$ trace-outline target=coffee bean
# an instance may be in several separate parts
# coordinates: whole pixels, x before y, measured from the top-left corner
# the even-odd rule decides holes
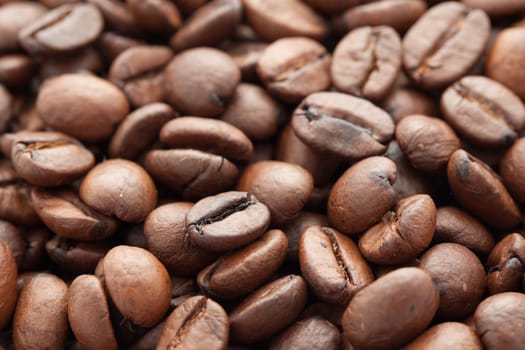
[[[270,210],[251,193],[231,191],[222,193],[215,196],[207,197],[196,203],[186,215],[186,230],[193,242],[204,249],[214,251],[226,251],[230,249],[237,248],[251,242],[261,236],[269,225],[270,221]]]
[[[294,112],[291,123],[296,134],[304,143],[321,152],[325,152],[350,161],[355,161],[367,157],[383,153],[386,149],[385,145],[392,137],[394,133],[394,124],[388,114],[368,101],[357,97],[335,92],[320,92],[311,95],[304,99]]]
[[[497,3],[486,0],[461,0],[463,4],[471,8],[475,8],[480,9],[486,12],[489,16],[497,18],[503,16],[511,16],[517,13],[523,13],[525,10],[525,3],[520,1],[512,0],[505,0],[497,2]]]
[[[409,30],[403,40],[403,65],[411,79],[418,85],[429,90],[441,89],[465,75],[474,65],[480,57],[487,42],[490,30],[490,21],[487,15],[482,10],[471,10],[458,2],[446,2],[430,8]]]
[[[163,332],[157,345],[156,349],[166,349],[179,347],[182,349],[200,349],[219,350],[226,349],[228,342],[228,334],[229,330],[228,317],[226,313],[222,307],[214,301],[203,296],[196,296],[189,299],[171,313],[167,319]]]
[[[298,216],[283,227],[283,231],[284,231],[287,237],[288,241],[288,249],[287,260],[296,262],[299,261],[299,242],[304,232],[308,227],[317,225],[320,226],[328,226],[328,218],[324,215],[315,212],[301,211]]]
[[[465,139],[474,144],[484,147],[504,147],[512,144],[517,137],[519,132],[525,128],[525,106],[513,92],[497,82],[481,76],[469,76],[463,78],[447,89],[441,99],[441,108],[448,123],[462,135]]]
[[[330,84],[330,56],[322,45],[312,39],[306,38],[284,38],[274,42],[267,47],[257,62],[257,72],[259,77],[266,87],[273,95],[287,103],[297,103],[310,94],[327,89]]]
[[[17,269],[17,265],[10,246],[2,239],[0,242],[0,266],[2,270],[2,274],[0,278],[0,298],[2,302],[0,305],[0,329],[3,330],[8,324],[15,309],[17,298],[17,280],[18,276]]]
[[[489,294],[495,294],[504,292],[521,291],[522,280],[525,269],[523,262],[525,262],[525,238],[517,233],[512,233],[501,239],[491,252],[486,262],[488,274],[487,281]]]
[[[131,346],[130,350],[147,350],[154,349],[158,343],[166,322],[165,320],[160,322],[154,327],[149,330],[135,343]]]
[[[312,226],[304,231],[299,243],[299,260],[302,274],[317,296],[325,302],[339,304],[345,306],[357,292],[374,280],[372,272],[353,241],[339,232],[328,227]]]
[[[524,155],[525,149],[525,138],[520,138],[510,147],[501,160],[499,166],[499,173],[510,192],[520,203],[525,203],[525,182],[523,181],[521,176],[517,176],[525,169],[525,159]]]
[[[21,89],[29,85],[36,71],[34,63],[29,56],[18,54],[12,54],[10,55],[4,55],[0,57],[0,83],[11,89]]]
[[[256,66],[257,62],[268,45],[266,43],[258,42],[252,42],[248,41],[246,42],[238,42],[227,48],[226,51],[231,57],[241,71],[243,81],[253,81],[257,79]]]
[[[97,41],[97,45],[100,50],[106,61],[111,62],[121,53],[132,47],[137,46],[144,44],[142,41],[113,32],[103,32]]]
[[[438,307],[439,301],[439,295],[437,287],[433,283],[431,277],[421,269],[411,267],[398,269],[381,277],[358,293],[349,304],[343,316],[343,329],[344,335],[352,345],[361,349],[387,349],[398,348],[415,337],[429,325]]]
[[[9,92],[4,86],[0,84],[0,132],[5,132],[12,117],[12,110],[13,100],[12,96]]]
[[[124,35],[139,36],[143,34],[142,28],[138,26],[135,19],[126,3],[124,1],[104,0],[87,0],[87,2],[92,4],[98,8],[108,26]]]
[[[463,150],[457,150],[450,158],[447,170],[449,184],[455,197],[461,205],[481,220],[494,227],[500,229],[509,229],[517,225],[521,220],[521,214],[514,201],[498,177],[487,165]]]
[[[129,9],[137,23],[143,28],[151,32],[160,33],[170,32],[176,29],[181,25],[182,19],[178,9],[175,4],[168,0],[126,0]]]
[[[60,54],[46,55],[40,67],[39,76],[41,80],[46,80],[53,77],[68,73],[101,73],[104,68],[101,55],[92,46],[88,46],[69,54]]]
[[[2,53],[15,50],[19,48],[18,33],[25,27],[33,23],[43,16],[46,12],[46,8],[37,2],[22,1],[2,4],[0,10],[0,52]]]
[[[318,317],[312,317],[296,322],[285,330],[273,343],[269,349],[274,350],[306,349],[319,350],[335,350],[339,349],[340,337],[340,331],[325,319]]]
[[[404,349],[409,350],[441,349],[458,350],[482,350],[483,348],[480,340],[477,336],[473,329],[466,325],[458,322],[445,322],[432,327],[408,344]]]
[[[395,193],[393,186],[396,180],[396,168],[395,163],[385,157],[370,157],[353,165],[337,180],[330,193],[327,212],[330,222],[337,229],[347,234],[355,234],[363,231],[378,221],[395,203]]]
[[[370,228],[363,234],[359,240],[359,249],[368,261],[379,264],[394,265],[407,263],[422,253],[429,245],[432,240],[436,222],[436,207],[431,197],[427,195],[423,194],[421,195],[416,195],[403,199],[397,203],[395,210],[389,211],[385,214],[380,222]]]
[[[381,106],[384,110],[388,112],[396,124],[400,122],[404,117],[415,114],[431,116],[438,114],[433,100],[428,95],[416,90],[408,88],[397,88],[390,95],[386,97]]]
[[[390,92],[400,71],[402,50],[400,37],[391,27],[383,26],[372,27],[368,26],[358,28],[347,34],[337,45],[334,52],[331,67],[331,78],[337,90],[372,100],[381,100]]]

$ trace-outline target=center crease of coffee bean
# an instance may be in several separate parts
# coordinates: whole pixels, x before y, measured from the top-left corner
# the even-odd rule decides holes
[[[354,281],[349,270],[345,263],[340,251],[339,246],[336,239],[334,235],[329,229],[323,228],[323,232],[328,238],[330,242],[332,250],[336,259],[338,265],[345,279],[349,284],[353,285]]]
[[[69,16],[73,11],[73,9],[70,9],[61,14],[51,21],[47,23],[46,23],[40,27],[36,28],[35,29],[30,35],[32,38],[35,38],[39,31],[42,31],[53,26]]]
[[[190,327],[206,310],[206,306],[207,300],[206,298],[202,298],[195,307],[191,311],[184,320],[179,328],[173,338],[168,345],[167,349],[174,349],[182,343],[182,339],[181,339]]]
[[[509,123],[509,117],[507,113],[500,107],[493,102],[489,100],[481,95],[469,89],[464,85],[460,81],[454,85],[454,90],[464,99],[475,104],[483,111],[495,119],[503,121]]]

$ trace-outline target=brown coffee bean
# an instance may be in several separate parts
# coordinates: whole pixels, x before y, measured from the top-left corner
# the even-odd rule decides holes
[[[438,307],[439,301],[439,295],[437,287],[433,283],[431,277],[421,269],[410,267],[398,269],[381,277],[360,292],[352,299],[343,316],[343,327],[344,335],[354,347],[361,349],[389,349],[398,348],[415,337],[429,325]]]
[[[523,171],[525,171],[525,138],[520,138],[513,144],[503,156],[499,165],[499,173],[510,192],[520,203],[525,203],[525,182],[519,174]]]
[[[166,321],[165,320],[160,322],[154,327],[150,329],[135,343],[131,346],[130,350],[150,350],[155,348],[159,341],[165,325]]]
[[[258,200],[253,193],[231,191],[202,199],[194,205],[186,215],[186,230],[193,242],[204,249],[219,252],[240,247],[255,240],[265,232],[270,223],[270,212],[267,206]]]
[[[220,155],[233,161],[244,162],[248,162],[252,156],[253,150],[252,142],[248,138],[241,130],[223,121],[197,117],[179,117],[168,122],[161,128],[159,137],[161,142],[169,147],[178,148],[187,148],[196,149]]]
[[[518,0],[506,0],[500,1],[496,3],[488,0],[461,0],[465,5],[471,8],[476,8],[485,11],[488,15],[492,17],[511,16],[521,12],[521,13],[525,12],[525,3]]]
[[[226,51],[231,57],[241,71],[243,81],[253,81],[257,79],[256,66],[257,62],[264,51],[267,48],[268,44],[260,42],[252,42],[249,41],[245,42],[241,42],[233,43],[232,46],[227,48]]]
[[[54,129],[60,131],[84,141],[99,141],[109,138],[114,128],[129,112],[129,106],[125,95],[115,86],[107,81],[90,75],[74,74],[66,74],[49,80],[41,87],[36,104],[38,112],[45,124]]]
[[[142,41],[113,32],[105,32],[100,35],[97,41],[97,47],[99,48],[100,52],[106,60],[107,62],[111,62],[121,53],[132,47],[141,45],[145,44]]]
[[[280,230],[270,230],[263,235],[260,239],[236,251],[223,256],[200,272],[197,277],[197,282],[201,290],[205,293],[211,296],[221,298],[236,298],[245,295],[254,290],[267,281],[276,272],[283,262],[286,256],[288,244],[285,234]],[[231,281],[235,281],[234,285]]]
[[[328,88],[330,84],[330,55],[323,46],[316,41],[308,38],[297,38],[286,38],[280,39],[274,42],[267,47],[257,62],[257,72],[259,77],[266,87],[269,92],[281,100],[288,103],[297,103],[310,94],[315,92],[322,91]]]
[[[295,218],[302,209],[310,196],[313,188],[313,178],[305,169],[297,165],[276,161],[262,161],[251,165],[245,169],[237,184],[237,190],[250,193],[257,197],[259,201],[267,206],[271,213],[272,223],[276,225],[283,224]]]
[[[183,199],[190,200],[197,200],[210,195],[216,194],[229,189],[234,185],[239,173],[238,168],[228,160],[220,156],[196,150],[187,149],[174,149],[170,150],[154,150],[147,153],[145,160],[145,167],[150,174],[158,181],[171,190],[181,195]]]
[[[5,85],[11,89],[22,89],[30,84],[36,70],[36,66],[29,56],[18,54],[13,54],[9,55],[4,55],[0,57],[0,83]]]
[[[424,251],[431,243],[435,228],[436,222],[436,207],[431,197],[425,194],[421,194],[405,198],[398,202],[394,210],[387,212],[379,223],[368,229],[359,239],[359,249],[367,260],[379,264],[394,265],[408,263]]]
[[[139,36],[143,34],[141,26],[137,25],[136,21],[125,1],[105,0],[87,0],[87,2],[96,6],[99,10],[104,18],[104,20],[108,27],[124,35]]]
[[[483,348],[480,340],[477,336],[473,329],[466,325],[458,322],[445,322],[432,327],[408,344],[404,349],[407,350],[425,350],[438,349],[461,350],[482,350]]]
[[[218,50],[211,48],[194,48],[177,55],[166,68],[165,95],[166,101],[172,105],[175,110],[183,114],[205,117],[215,117],[223,113],[240,80],[240,72],[230,56]]]
[[[328,33],[328,28],[322,17],[318,15],[304,3],[298,0],[281,1],[279,0],[271,0],[262,2],[257,0],[243,0],[244,9],[248,22],[257,34],[263,39],[270,42],[285,37],[298,37],[300,36],[309,37],[316,40],[323,40]]]
[[[386,111],[390,114],[395,124],[399,123],[403,118],[410,115],[419,114],[432,116],[438,114],[434,101],[427,95],[419,91],[408,88],[400,88],[395,90],[388,96],[387,96],[381,106]]]
[[[23,288],[20,294],[15,313],[13,323],[13,339],[15,348],[20,349],[64,349],[68,331],[67,308],[67,301],[68,287],[62,280],[54,275],[46,273],[41,273],[33,277]]]
[[[60,54],[46,55],[40,67],[39,75],[41,80],[46,80],[53,77],[68,73],[101,73],[104,68],[101,55],[91,45],[69,54]]]
[[[83,348],[87,350],[104,348],[110,350],[117,349],[117,343],[109,317],[109,308],[102,284],[96,276],[90,275],[80,275],[71,284],[69,289],[67,305],[68,305],[68,317],[71,328],[77,340]]]
[[[108,149],[108,155],[112,158],[134,159],[152,143],[158,136],[159,131],[164,124],[175,117],[175,113],[169,105],[162,103],[152,103],[137,109],[128,115],[119,125],[112,137]]]
[[[477,333],[482,342],[485,349],[490,350],[504,349],[509,350],[520,350],[525,342],[525,324],[522,320],[522,316],[525,311],[525,295],[521,293],[508,292],[498,294],[485,299],[478,307],[474,315],[474,321]]]
[[[229,330],[228,317],[223,308],[216,302],[203,296],[196,296],[187,300],[179,307],[172,312],[168,317],[161,336],[156,348],[158,350],[174,348],[187,349],[198,349],[221,350],[226,349],[228,342],[228,334]]]
[[[27,244],[23,235],[21,231],[16,226],[11,223],[6,221],[0,220],[0,242],[4,242],[9,246],[12,256],[16,263],[17,268],[20,269],[21,266],[25,257],[25,253],[27,248]]]
[[[445,169],[451,154],[461,147],[460,141],[452,129],[447,123],[440,119],[421,115],[412,115],[402,119],[396,127],[396,139],[400,147],[409,160],[412,166],[417,169],[428,172],[436,172]]]
[[[2,269],[2,273],[0,277],[0,300],[3,300],[0,304],[0,330],[3,330],[8,324],[15,309],[17,297],[17,280],[18,276],[17,269],[17,265],[10,246],[2,239],[0,241],[0,268]]]
[[[449,1],[433,7],[422,16],[409,30],[403,40],[403,61],[404,67],[411,79],[418,85],[429,90],[441,89],[465,75],[475,64],[480,57],[487,43],[490,30],[490,21],[487,15],[481,10],[471,10],[459,3]]]
[[[40,18],[46,13],[47,9],[38,2],[25,1],[2,4],[0,10],[0,52],[2,53],[15,50],[19,48],[18,33],[25,27],[32,24]]]
[[[9,123],[13,115],[13,100],[12,96],[9,92],[4,86],[0,84],[0,132],[4,133],[7,129]]]
[[[11,158],[16,172],[29,183],[40,186],[58,186],[71,183],[85,174],[94,166],[95,160],[94,155],[77,141],[65,135],[61,135],[61,137],[51,138],[45,137],[41,139],[37,138],[20,138],[12,145]]]
[[[465,317],[472,313],[481,300],[485,290],[486,285],[485,272],[482,264],[475,254],[468,249],[458,244],[452,243],[443,243],[434,246],[428,250],[422,255],[419,267],[431,275],[432,279],[440,292],[440,300],[438,309],[436,315],[445,319],[460,319]]]
[[[156,102],[161,102],[164,97],[165,91],[164,92],[165,78],[164,69],[173,57],[173,53],[168,47],[160,46],[137,45],[129,48],[118,55],[112,63],[109,73],[109,79],[121,88],[125,92],[133,106],[139,107]]]
[[[523,275],[525,271],[524,263],[525,261],[525,238],[518,233],[513,233],[504,237],[494,248],[491,252],[486,262],[486,266],[488,273],[487,281],[489,294],[495,294],[504,292],[521,291]]]
[[[297,350],[301,349],[322,350],[335,350],[339,349],[340,338],[341,338],[339,330],[326,320],[320,317],[311,317],[295,323],[289,327],[274,341],[269,349],[274,350]]]
[[[448,206],[438,208],[436,218],[436,226],[434,238],[438,241],[456,243],[468,248],[477,254],[484,255],[488,255],[494,246],[494,239],[490,232],[477,220],[465,212],[455,207]]]
[[[337,45],[334,52],[331,67],[331,79],[337,90],[372,100],[381,100],[390,92],[400,71],[402,50],[400,37],[391,27],[383,26],[372,27],[368,26],[356,29],[347,34]]]
[[[500,229],[509,229],[519,224],[521,220],[521,214],[514,201],[498,177],[487,165],[463,150],[457,150],[450,158],[447,171],[449,184],[455,197],[460,204],[481,220],[494,227]]]
[[[138,25],[147,30],[156,33],[160,33],[171,32],[179,27],[182,23],[182,19],[177,7],[174,3],[168,0],[126,0],[129,9]]]
[[[105,215],[113,215],[125,222],[138,222],[143,221],[148,214],[155,208],[157,201],[157,192],[152,179],[144,169],[135,163],[121,159],[114,159],[100,163],[89,172],[82,181],[79,191],[80,197],[86,204]]]
[[[230,326],[230,336],[232,341],[243,343],[251,343],[266,339],[283,329],[296,319],[306,304],[307,288],[305,281],[302,277],[295,275],[288,275],[276,280],[261,287],[251,294],[244,300],[229,314]]]
[[[360,27],[369,26],[379,26],[383,25],[393,27],[398,33],[404,33],[410,26],[414,24],[421,15],[426,11],[427,7],[424,1],[420,0],[384,0],[379,2],[364,3],[350,8],[334,20],[334,27],[338,32],[345,33]]]
[[[109,251],[102,261],[105,286],[113,302],[121,313],[134,324],[143,327],[152,327],[161,319],[169,307],[171,286],[168,273],[163,265],[147,250],[135,247],[123,246],[117,246]]]
[[[325,215],[317,213],[305,211],[301,211],[298,216],[287,224],[282,228],[286,235],[288,240],[288,253],[286,259],[289,261],[299,261],[299,242],[301,237],[303,233],[308,227],[313,226],[329,226],[328,219]]]
[[[482,76],[469,76],[463,78],[447,89],[441,99],[441,108],[447,121],[463,138],[476,145],[495,148],[511,145],[517,137],[519,132],[525,128],[525,106],[513,92],[497,82]]]
[[[66,4],[49,11],[40,18],[20,31],[19,36],[19,42],[29,54],[63,52],[72,51],[87,45],[96,40],[102,31],[104,23],[103,18],[101,14],[96,7],[90,4]]]
[[[350,161],[355,161],[367,157],[383,153],[386,149],[384,144],[391,140],[394,133],[394,124],[388,114],[368,101],[357,97],[335,92],[319,92],[311,95],[304,99],[294,112],[291,123],[296,134],[304,143],[321,152],[325,152]]]
[[[351,299],[357,292],[372,282],[374,278],[372,271],[364,259],[356,245],[353,241],[339,232],[328,227],[312,226],[304,231],[299,243],[299,260],[302,274],[318,298],[326,302],[346,306]]]
[[[393,186],[396,180],[396,165],[390,159],[383,157],[370,157],[352,165],[335,183],[330,193],[327,212],[331,224],[337,229],[347,234],[355,234],[363,231],[380,220],[383,215],[395,204],[395,193]]]
[[[213,0],[199,8],[188,18],[184,24],[173,36],[170,41],[172,48],[177,52],[196,47],[203,46],[213,46],[233,35],[236,26],[241,22],[242,7],[239,0]]]

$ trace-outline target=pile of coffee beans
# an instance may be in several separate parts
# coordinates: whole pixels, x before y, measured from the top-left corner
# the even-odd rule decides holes
[[[525,0],[33,0],[0,0],[0,350],[50,349],[87,350],[147,349],[212,350],[524,350],[525,338]]]

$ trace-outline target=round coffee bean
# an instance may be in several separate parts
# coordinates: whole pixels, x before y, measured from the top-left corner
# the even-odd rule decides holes
[[[481,300],[484,293],[486,284],[484,268],[476,255],[466,248],[458,244],[452,243],[444,243],[433,246],[422,255],[419,267],[431,275],[432,279],[440,292],[440,300],[438,309],[436,315],[445,319],[460,319],[467,316],[473,312]]]
[[[427,95],[419,91],[408,88],[397,88],[388,96],[387,96],[381,106],[384,110],[388,112],[396,124],[400,122],[404,117],[415,114],[432,116],[438,114],[434,101]]]
[[[385,26],[370,27],[359,27],[347,34],[338,44],[334,52],[331,67],[331,78],[337,90],[372,100],[381,100],[390,92],[400,71],[402,50],[400,37],[392,28]]]
[[[129,106],[125,95],[115,86],[105,80],[90,75],[74,74],[66,74],[46,81],[40,90],[36,104],[38,112],[45,124],[55,130],[60,131],[84,141],[99,141],[109,138],[114,128],[129,112]]]
[[[171,32],[179,27],[182,23],[182,19],[177,7],[174,3],[168,0],[126,0],[129,9],[138,25],[147,30],[156,33],[160,33]]]
[[[3,3],[0,8],[0,52],[2,53],[15,50],[19,48],[18,33],[25,27],[33,23],[43,16],[47,12],[46,8],[37,2],[27,1],[21,1],[17,2],[13,2]]]
[[[335,228],[347,234],[355,234],[363,231],[378,221],[395,203],[395,193],[393,186],[396,180],[396,165],[390,159],[383,157],[370,157],[353,165],[335,183],[330,193],[327,211],[329,220]]]
[[[183,114],[205,117],[215,117],[223,113],[240,80],[240,72],[230,56],[218,50],[211,48],[194,48],[177,55],[166,68],[165,95],[166,101],[172,105],[175,110]]]
[[[433,90],[445,87],[467,73],[475,64],[480,57],[488,40],[490,29],[490,21],[487,15],[482,10],[472,10],[457,2],[448,1],[430,8],[409,30],[403,40],[403,65],[410,78],[418,85],[426,89]]]
[[[525,106],[513,92],[497,82],[482,76],[469,76],[461,79],[446,90],[441,99],[441,108],[448,123],[464,138],[473,144],[485,147],[505,147],[512,144],[517,137],[519,132],[525,128]]]
[[[525,295],[521,293],[508,292],[498,294],[485,299],[477,308],[474,315],[474,322],[476,331],[482,342],[485,349],[490,350],[506,349],[507,350],[520,350],[525,342],[525,323],[522,316],[525,311]]]
[[[421,269],[411,267],[398,269],[383,276],[358,293],[352,300],[344,313],[342,322],[344,335],[352,345],[361,349],[389,349],[398,348],[422,332],[430,323],[438,307],[439,301],[439,295],[437,287],[433,283],[431,277]]]
[[[341,338],[339,330],[328,321],[320,317],[314,317],[316,316],[299,321],[298,321],[288,328],[274,341],[269,349],[274,350],[306,349],[315,350],[335,350],[339,349],[340,338]]]
[[[121,159],[109,160],[99,164],[90,171],[82,181],[79,192],[81,198],[86,204],[105,215],[113,215],[125,222],[140,222],[155,208],[157,201],[157,192],[152,179],[144,169],[135,163]]]
[[[259,77],[266,87],[268,91],[281,100],[290,103],[297,103],[310,94],[315,92],[322,91],[328,88],[330,84],[330,76],[329,72],[330,64],[330,56],[324,47],[316,41],[308,38],[284,38],[276,41],[269,45],[262,54],[257,63],[257,72]]]
[[[6,243],[2,237],[0,244],[0,267],[2,271],[0,278],[0,300],[3,300],[0,304],[0,330],[3,330],[8,324],[15,309],[17,297],[17,280],[18,276],[17,269],[17,265],[10,246]]]
[[[462,323],[456,322],[445,322],[432,327],[408,344],[404,349],[407,350],[426,350],[437,349],[460,350],[482,350],[483,348],[480,340],[472,328]]]
[[[198,246],[210,251],[225,251],[242,246],[255,240],[265,232],[270,222],[270,212],[266,205],[260,202],[253,193],[231,191],[205,198],[196,203],[186,215],[186,230],[190,237]]]
[[[521,176],[519,176],[525,169],[525,138],[520,138],[513,144],[503,156],[500,162],[499,169],[499,173],[510,192],[520,203],[525,203],[525,182]]]
[[[490,254],[486,262],[486,266],[488,273],[487,281],[489,294],[494,294],[513,291],[520,291],[522,286],[522,280],[525,269],[523,262],[525,262],[525,238],[518,233],[513,233],[506,236],[498,242]]]
[[[367,157],[383,153],[386,149],[385,143],[391,140],[394,133],[394,124],[388,114],[368,101],[357,97],[335,92],[319,92],[311,95],[304,99],[294,112],[291,123],[296,134],[304,143],[321,152],[325,152],[350,161],[355,161]]]
[[[346,306],[352,297],[360,290],[372,282],[374,278],[372,271],[365,261],[355,243],[349,238],[337,231],[327,227],[311,226],[304,231],[299,243],[299,260],[302,274],[317,296],[325,302]]]
[[[359,239],[359,249],[367,260],[377,264],[394,265],[408,263],[424,251],[431,243],[436,223],[436,207],[431,197],[425,194],[405,198],[398,202],[394,210],[387,212],[379,223],[368,229]]]

